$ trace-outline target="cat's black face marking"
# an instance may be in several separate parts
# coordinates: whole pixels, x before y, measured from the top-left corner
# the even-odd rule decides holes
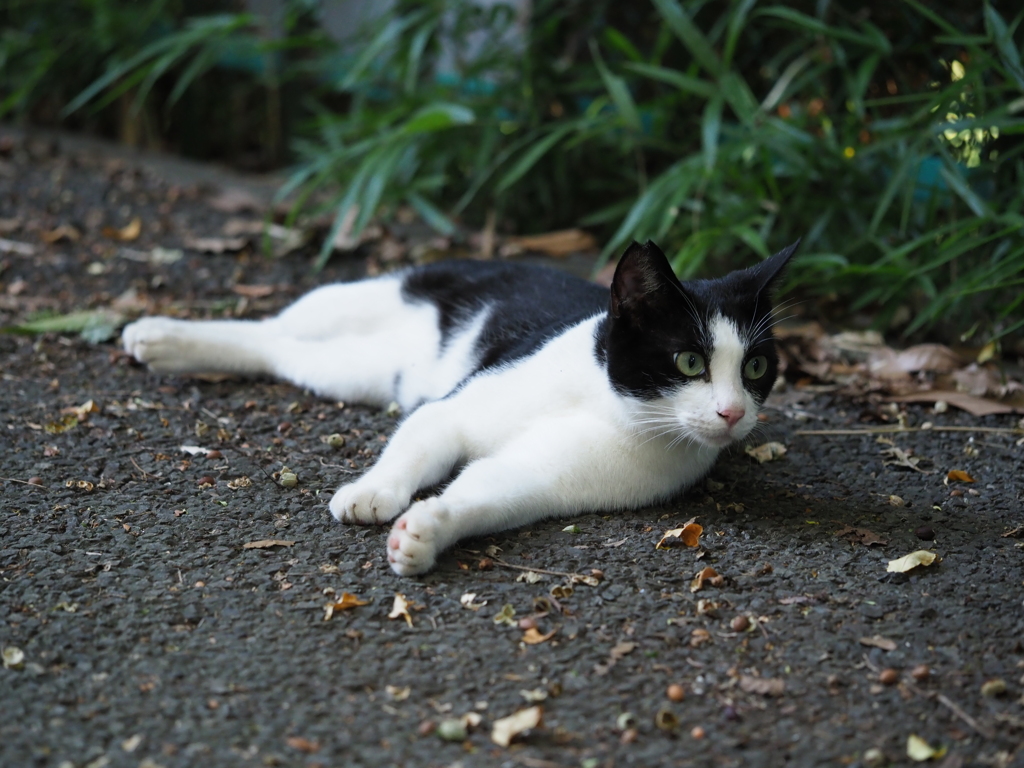
[[[760,405],[767,397],[777,376],[778,360],[771,332],[771,294],[785,265],[796,250],[796,243],[755,266],[719,278],[679,283],[660,248],[650,241],[643,245],[633,243],[620,260],[612,285],[608,317],[599,329],[598,352],[606,362],[610,379],[619,392],[645,399],[661,397],[694,380],[681,372],[675,362],[675,354],[694,351],[710,362],[715,352],[712,326],[718,316],[732,323],[738,331],[746,352],[741,365],[760,355],[765,358],[765,372],[757,379],[743,378],[743,385]]]

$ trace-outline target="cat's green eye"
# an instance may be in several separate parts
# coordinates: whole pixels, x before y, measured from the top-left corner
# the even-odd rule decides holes
[[[752,358],[745,363],[743,370],[743,375],[750,380],[755,380],[760,378],[766,373],[768,366],[768,362],[765,356],[761,355]]]
[[[697,352],[689,351],[685,351],[675,354],[675,363],[680,372],[689,377],[694,377],[702,375],[705,370],[705,361],[703,356]]]

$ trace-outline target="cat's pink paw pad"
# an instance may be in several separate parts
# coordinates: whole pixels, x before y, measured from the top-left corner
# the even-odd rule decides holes
[[[395,523],[387,540],[387,556],[392,568],[398,575],[407,576],[422,574],[433,567],[440,549],[438,537],[437,519],[427,502],[421,502],[412,508]]]

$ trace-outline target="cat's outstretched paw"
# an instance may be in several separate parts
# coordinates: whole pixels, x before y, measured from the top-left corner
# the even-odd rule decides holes
[[[400,576],[411,576],[424,573],[434,566],[438,554],[444,547],[445,543],[442,539],[444,523],[449,514],[438,499],[432,498],[413,505],[394,525],[387,541],[387,556],[393,570]]]
[[[151,317],[141,319],[126,326],[122,334],[123,348],[138,361],[147,364],[153,370],[163,372],[175,372],[187,367],[190,359],[189,346],[182,338],[179,327],[182,321],[164,317]]]
[[[396,493],[389,489],[380,489],[358,481],[339,488],[331,500],[329,506],[332,515],[341,522],[351,524],[381,524],[394,519],[404,507]]]

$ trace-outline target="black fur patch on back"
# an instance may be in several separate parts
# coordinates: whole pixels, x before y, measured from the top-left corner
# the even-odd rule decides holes
[[[569,327],[583,320],[606,311],[610,294],[605,288],[557,270],[543,267],[510,263],[461,260],[435,263],[412,269],[405,274],[402,284],[402,297],[411,302],[426,301],[438,307],[442,346],[486,307],[490,306],[490,312],[477,343],[478,363],[476,372],[528,356]]]

